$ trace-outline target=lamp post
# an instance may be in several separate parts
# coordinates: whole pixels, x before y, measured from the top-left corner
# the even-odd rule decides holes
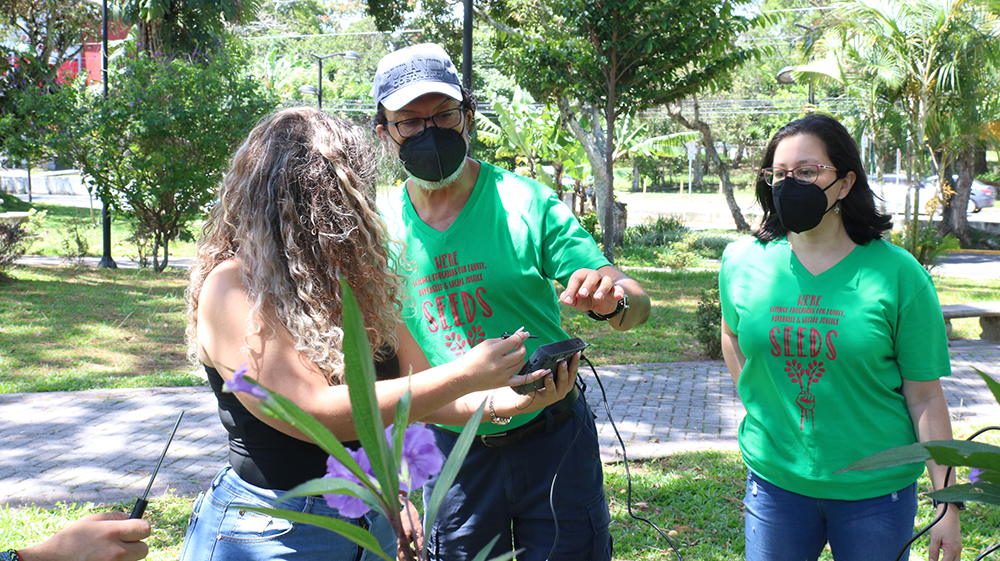
[[[322,93],[323,89],[322,85],[323,81],[323,61],[328,58],[335,57],[343,57],[348,60],[356,60],[362,58],[359,53],[350,50],[348,51],[340,52],[324,55],[310,54],[318,61],[318,84],[317,91],[318,109],[322,110]]]
[[[786,84],[794,84],[796,81],[792,73],[798,69],[794,66],[786,66],[780,70],[776,76],[777,83]],[[816,105],[815,100],[813,82],[809,79],[808,88],[808,103],[813,106]]]
[[[97,267],[114,269],[118,267],[111,255],[111,219],[108,210],[108,205],[107,200],[102,200],[103,205],[101,214],[102,220],[102,236],[103,246],[102,257]],[[107,0],[103,0],[102,7],[102,66],[103,96],[106,100],[108,96],[108,13]]]

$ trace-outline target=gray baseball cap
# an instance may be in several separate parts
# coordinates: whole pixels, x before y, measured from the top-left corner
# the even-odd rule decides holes
[[[447,53],[439,45],[431,43],[423,43],[398,50],[387,55],[379,61],[371,91],[377,107],[380,103],[386,110],[397,111],[418,97],[431,93],[439,93],[450,97],[458,101],[462,101],[461,82],[456,69]]]

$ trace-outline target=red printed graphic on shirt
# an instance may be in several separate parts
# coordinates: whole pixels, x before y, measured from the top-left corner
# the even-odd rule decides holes
[[[819,381],[837,356],[836,345],[838,334],[836,327],[844,315],[844,311],[821,307],[821,295],[800,294],[796,306],[771,306],[772,323],[779,324],[771,328],[769,335],[773,357],[786,357],[784,371],[793,382],[799,384],[799,393],[793,397],[800,410],[800,429],[805,431],[805,421],[810,420],[810,429],[815,429],[816,396],[810,391],[812,384]]]
[[[459,264],[457,251],[434,257],[436,273],[411,279],[419,298],[423,298],[422,311],[427,331],[442,337],[446,346],[456,357],[465,354],[470,348],[486,339],[480,319],[492,316],[492,308],[487,301],[485,287],[476,285],[482,283],[485,263],[481,262],[465,265]]]
[[[792,380],[799,384],[801,390],[796,399],[796,402],[801,409],[800,429],[804,430],[804,423],[807,418],[811,420],[812,428],[815,428],[815,419],[814,415],[815,397],[809,390],[812,383],[820,379],[825,371],[823,367],[823,362],[812,361],[807,368],[795,360],[786,361],[786,366],[785,371]],[[806,376],[806,381],[803,385],[803,377]]]

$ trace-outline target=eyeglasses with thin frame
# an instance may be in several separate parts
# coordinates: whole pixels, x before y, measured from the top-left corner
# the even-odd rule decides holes
[[[444,111],[427,118],[413,118],[395,122],[387,121],[387,124],[394,126],[401,137],[408,138],[416,135],[423,131],[426,127],[427,122],[430,121],[435,126],[441,128],[453,128],[457,126],[461,123],[463,115],[463,106],[461,106]]]
[[[762,168],[761,173],[766,184],[773,187],[774,182],[779,182],[784,180],[788,174],[801,183],[806,184],[813,184],[818,178],[821,169],[837,171],[835,167],[819,164],[803,164],[791,170],[774,167]]]

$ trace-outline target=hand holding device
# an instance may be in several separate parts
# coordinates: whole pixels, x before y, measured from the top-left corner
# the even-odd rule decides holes
[[[575,353],[584,349],[589,345],[579,338],[572,338],[566,340],[539,346],[522,368],[518,375],[525,375],[543,369],[554,370],[560,362],[566,361]],[[517,393],[523,395],[536,391],[545,387],[545,378],[543,377],[531,382],[518,386],[513,386],[512,389]]]

